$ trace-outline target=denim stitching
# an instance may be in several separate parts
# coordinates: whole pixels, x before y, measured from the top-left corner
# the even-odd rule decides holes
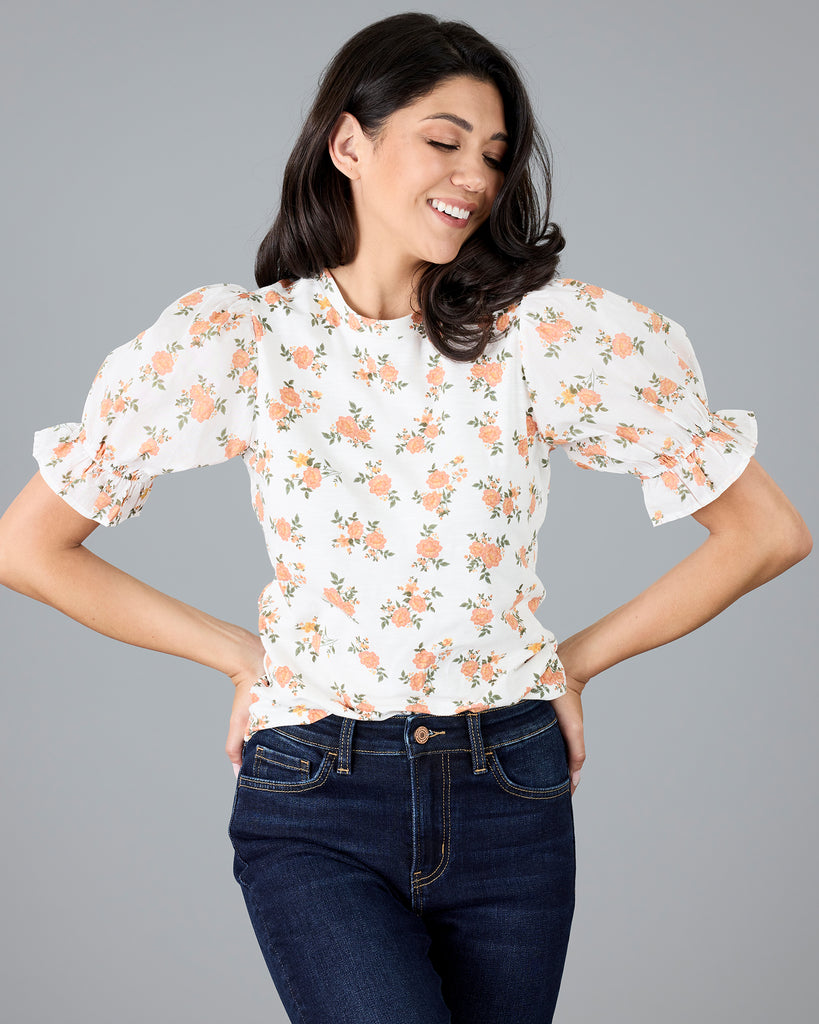
[[[450,782],[451,778],[449,752],[445,752],[443,771],[443,792],[442,796],[443,810],[444,838],[441,857],[437,866],[426,876],[416,879],[421,906],[423,910],[423,895],[420,888],[434,881],[443,874],[451,858],[451,829]],[[416,875],[421,873],[416,871]]]
[[[339,751],[339,760],[343,763],[345,755],[349,753],[347,740],[348,736],[347,729],[347,720],[345,717],[341,724],[340,734],[338,747]]]
[[[336,756],[335,752],[329,751],[323,763],[319,774],[313,782],[305,784],[304,782],[294,783],[272,782],[268,780],[258,779],[251,776],[246,777],[240,776],[238,785],[251,789],[263,791],[290,792],[306,792],[325,784],[329,775],[332,764]]]
[[[265,754],[261,753],[261,749],[257,747],[254,757],[254,771],[256,761],[262,761],[292,770],[305,772],[309,771],[309,763],[306,759],[300,758],[301,766],[298,766],[272,758],[266,756]]]
[[[514,738],[500,743],[493,744],[491,748],[487,748],[487,750],[513,745],[540,734],[550,729],[558,723],[556,718],[545,726]]]
[[[467,722],[470,740],[473,769],[473,774],[481,774],[487,771],[486,760],[486,753],[483,742],[479,721],[476,714],[469,714],[467,717]]]
[[[565,793],[571,787],[569,778],[563,783],[556,786],[544,789],[531,788],[519,786],[506,778],[497,759],[493,756],[490,762],[494,776],[501,788],[513,795],[531,799],[553,799]]]
[[[415,759],[408,755],[407,760],[410,776],[410,784],[412,819],[412,867],[420,855],[418,838],[417,803],[418,798]],[[419,916],[422,912],[421,899],[415,883],[415,876],[421,872],[417,871],[411,874],[410,881],[411,900],[414,910]],[[419,906],[415,909],[416,897],[418,898]]]
[[[557,722],[556,718],[544,726],[500,743],[485,745],[485,752],[489,752],[497,747],[508,746],[530,738],[553,727]],[[329,751],[337,751],[338,747],[318,740],[308,740],[302,737],[293,735],[278,727],[276,731],[299,743]],[[390,751],[376,750],[364,747],[356,747],[356,753],[380,756],[405,756],[406,750],[398,750]],[[413,756],[423,756],[427,754],[440,754],[441,750],[431,749],[415,751]],[[450,752],[471,752],[471,746],[467,748],[454,748],[450,747],[444,748]]]
[[[345,774],[349,774],[351,770],[349,764],[352,734],[354,726],[353,723],[355,721],[346,717],[342,723],[340,742],[340,749],[345,766],[337,768],[339,772]]]

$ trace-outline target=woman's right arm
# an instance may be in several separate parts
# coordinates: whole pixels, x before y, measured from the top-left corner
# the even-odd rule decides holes
[[[51,606],[104,635],[132,644],[205,664],[229,676],[236,687],[226,750],[234,766],[239,766],[253,683],[264,673],[262,640],[247,630],[218,619],[154,589],[94,555],[82,545],[99,522],[112,527],[139,513],[157,476],[221,462],[242,454],[253,442],[257,395],[256,345],[264,330],[249,294],[240,285],[221,283],[197,287],[168,305],[151,326],[109,352],[93,380],[84,405],[82,423],[61,423],[35,433],[34,454],[41,469],[19,494],[0,521],[0,583]]]
[[[130,644],[177,656],[214,668],[232,678],[236,691],[226,750],[234,766],[241,763],[242,738],[249,708],[249,688],[263,672],[263,650],[260,638],[246,629],[218,619],[153,588],[93,554],[82,544],[99,524],[79,514],[51,490],[38,471],[24,487],[0,520],[0,580],[5,586],[51,606],[100,633]]]

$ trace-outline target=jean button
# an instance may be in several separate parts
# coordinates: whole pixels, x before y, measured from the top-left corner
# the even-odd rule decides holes
[[[430,734],[428,728],[422,725],[416,728],[414,732],[414,737],[417,742],[423,744],[427,742]]]

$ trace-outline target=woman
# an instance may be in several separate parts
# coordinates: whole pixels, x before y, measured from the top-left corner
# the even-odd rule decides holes
[[[226,748],[238,776],[230,827],[237,880],[278,993],[293,1021],[549,1022],[557,999],[574,904],[574,834],[571,803],[584,759],[581,693],[588,680],[621,661],[689,632],[808,554],[812,543],[801,517],[753,457],[756,434],[752,413],[709,411],[697,361],[682,327],[653,310],[596,286],[555,276],[564,238],[549,218],[549,168],[522,84],[509,57],[466,26],[412,13],[386,19],[356,34],[331,62],[285,173],[280,215],[258,252],[255,292],[232,284],[195,287],[166,308],[152,326],[108,356],[91,386],[82,421],[38,432],[35,447],[40,469],[0,520],[3,582],[112,637],[216,667],[236,686]],[[91,554],[82,543],[99,524],[113,525],[139,512],[156,475],[242,455],[275,573],[260,597],[259,635],[154,591]],[[534,615],[543,591],[535,571],[537,531],[544,517],[550,452],[560,446],[577,465],[637,475],[654,525],[690,514],[708,530],[706,542],[644,592],[559,645]],[[543,171],[546,202],[540,211],[531,173]]]

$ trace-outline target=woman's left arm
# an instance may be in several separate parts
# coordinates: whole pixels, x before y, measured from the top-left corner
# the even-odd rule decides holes
[[[557,651],[567,675],[568,692],[554,701],[561,729],[567,744],[574,792],[585,755],[580,694],[587,681],[615,664],[687,634],[719,614],[738,598],[785,571],[810,553],[813,541],[805,523],[787,497],[753,457],[740,477],[714,500],[691,515],[710,532],[701,545],[641,593],[596,622],[561,642]]]

